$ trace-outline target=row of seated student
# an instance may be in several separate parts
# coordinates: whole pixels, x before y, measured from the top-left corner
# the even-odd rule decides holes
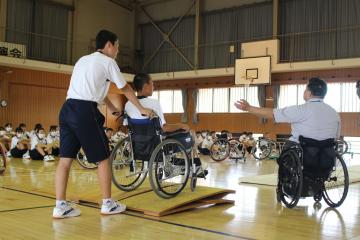
[[[20,158],[26,159],[30,158],[34,160],[55,161],[55,156],[59,156],[60,135],[58,126],[54,125],[50,127],[47,137],[44,129],[40,123],[36,124],[32,131],[28,132],[26,128],[26,124],[22,123],[13,131],[12,124],[7,122],[4,127],[0,127],[0,143],[1,147],[5,152],[7,157]],[[126,134],[119,128],[115,134],[112,128],[104,128],[105,132],[108,137],[110,145],[113,145],[122,139],[126,137]]]
[[[40,123],[36,124],[34,128],[31,132],[28,132],[26,128],[26,124],[22,123],[13,131],[12,125],[8,122],[4,127],[0,127],[0,140],[1,148],[5,151],[8,158],[12,157],[15,158],[22,158],[26,159],[30,158],[34,160],[54,161],[56,159],[53,157],[59,155],[59,130],[56,125],[50,126],[49,133],[47,137],[44,129]]]

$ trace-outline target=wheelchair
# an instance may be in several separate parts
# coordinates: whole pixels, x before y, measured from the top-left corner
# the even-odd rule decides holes
[[[338,139],[337,141],[336,139],[336,143],[335,148],[338,153],[342,156],[347,153],[348,153],[349,149],[349,144],[345,141],[341,139]]]
[[[342,157],[335,149],[335,141],[331,139],[320,141],[300,136],[300,144],[289,141],[286,143],[278,161],[279,169],[278,175],[277,196],[277,201],[284,203],[286,207],[291,208],[296,206],[300,198],[311,197],[315,200],[315,204],[319,204],[322,199],[331,207],[339,207],[344,201],[347,195],[349,186],[349,177],[346,165]]]
[[[274,150],[276,149],[276,143],[269,139],[263,138],[256,140],[256,145],[252,148],[251,153],[255,159],[260,160],[262,160],[268,158],[273,151]]]
[[[189,178],[191,182],[190,187],[194,192],[197,182],[197,177],[202,174],[204,178],[206,174],[202,168],[200,160],[194,158],[193,148],[194,142],[189,132],[179,131],[172,133],[166,133],[162,132],[162,128],[158,117],[150,119],[132,119],[125,114],[122,118],[127,119],[129,135],[116,144],[110,156],[113,182],[117,188],[123,191],[132,191],[138,188],[144,181],[148,174],[150,184],[153,190],[159,197],[167,199],[174,197],[180,193],[187,184]]]
[[[89,169],[96,169],[98,167],[98,163],[91,163],[87,161],[87,159],[86,155],[82,149],[77,153],[76,158],[79,164],[80,165],[84,168]]]
[[[212,145],[210,149],[211,157],[214,161],[219,162],[224,160],[228,158],[233,159],[237,162],[242,159],[245,163],[246,161],[245,152],[246,150],[243,144],[237,139],[233,138],[229,139],[221,137],[222,138],[217,139]]]

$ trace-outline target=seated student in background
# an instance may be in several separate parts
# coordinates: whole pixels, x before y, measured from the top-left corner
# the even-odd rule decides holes
[[[111,139],[113,135],[113,129],[111,128],[106,128],[105,131],[105,133],[109,141],[111,141]]]
[[[248,132],[247,134],[247,138],[245,143],[246,149],[248,153],[251,153],[252,149],[256,146],[256,142],[254,138],[253,139],[253,134],[252,132]]]
[[[119,127],[116,133],[112,135],[111,140],[112,142],[117,143],[123,139],[127,137],[127,135],[123,132],[121,127]]]
[[[15,134],[14,130],[13,132],[12,124],[10,123],[6,123],[4,127],[5,127],[6,135],[10,137],[10,138],[14,136]]]
[[[54,156],[58,156],[59,154],[60,139],[59,136],[59,130],[58,126],[54,125],[52,125],[51,127],[50,125],[49,133],[47,136],[46,141],[47,145],[51,146],[52,149],[51,154]]]
[[[198,148],[201,154],[206,155],[210,155],[211,153],[211,151],[210,150],[213,143],[213,142],[209,133],[210,132],[205,131],[203,132],[202,133],[203,140],[201,146]]]
[[[52,144],[48,145],[46,141],[44,128],[40,127],[37,131],[35,131],[31,138],[31,146],[30,155],[31,159],[36,160],[53,161],[56,159],[51,155],[52,153]]]
[[[210,134],[213,142],[215,142],[217,139],[216,132],[215,131],[211,131]]]
[[[41,123],[36,123],[38,124],[35,124],[34,128],[30,133],[30,139],[40,128],[44,128],[43,127]]]
[[[20,123],[19,126],[23,131],[24,134],[26,138],[30,139],[30,132],[27,131],[27,127],[25,123]]]
[[[5,154],[6,155],[7,155],[9,147],[9,143],[11,140],[6,134],[5,128],[4,127],[0,127],[0,145],[3,150]]]
[[[15,135],[12,139],[11,144],[11,148],[10,152],[12,157],[17,158],[29,158],[29,155],[27,154],[30,144],[29,140],[25,136],[22,128],[18,127],[17,129],[16,127]]]

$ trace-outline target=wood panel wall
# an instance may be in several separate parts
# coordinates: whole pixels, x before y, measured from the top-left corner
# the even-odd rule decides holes
[[[4,98],[8,100],[8,106],[5,108],[0,108],[0,125],[2,126],[8,122],[12,123],[14,128],[23,122],[27,124],[28,131],[37,123],[42,123],[46,131],[52,125],[58,125],[58,118],[61,107],[65,100],[70,79],[70,75],[66,74],[55,73],[38,71],[12,68],[0,68],[0,99]],[[110,90],[109,98],[113,101],[114,105],[119,107],[124,103],[123,94],[113,86]],[[107,110],[105,106],[100,108],[106,119],[106,125],[113,128],[117,128],[118,124],[113,116]]]
[[[65,99],[66,93],[71,75],[65,74],[53,73],[21,69],[0,67],[0,99],[4,98],[8,100],[9,105],[5,108],[0,108],[0,125],[4,125],[7,122],[12,122],[15,128],[20,122],[25,122],[30,130],[37,121],[41,123],[47,128],[51,125],[58,124],[58,113]],[[163,81],[155,82],[155,88],[160,89],[174,89],[187,88],[190,96],[188,110],[189,125],[196,130],[200,130],[205,129],[218,131],[225,129],[234,132],[251,131],[255,133],[271,132],[273,137],[277,134],[286,134],[290,133],[290,128],[288,124],[274,124],[271,120],[264,124],[255,116],[245,113],[215,113],[209,114],[203,113],[199,114],[199,124],[194,124],[191,122],[193,109],[193,102],[191,98],[193,89],[197,88],[216,87],[229,87],[234,85],[234,81],[233,77],[219,77],[221,78],[196,79],[191,79],[172,81]],[[311,76],[318,76],[328,81],[355,81],[360,79],[360,69],[341,69],[343,70],[288,73],[278,73],[272,75],[273,83],[285,84],[292,83],[306,83]],[[342,125],[342,134],[348,136],[360,136],[360,113],[341,113]],[[110,89],[110,99],[115,105],[119,107],[125,104],[126,99],[117,88],[113,85]],[[115,129],[120,125],[105,107],[100,108],[106,118],[106,125]],[[181,118],[181,114],[164,114],[168,123],[180,122]],[[267,89],[267,98],[266,107],[272,107],[272,87],[268,85]]]

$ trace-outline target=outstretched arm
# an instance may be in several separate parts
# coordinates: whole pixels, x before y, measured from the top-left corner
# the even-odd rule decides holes
[[[241,110],[246,111],[252,114],[256,115],[260,117],[266,117],[264,118],[274,119],[273,110],[272,108],[262,108],[251,106],[246,100],[242,99],[236,102],[235,103],[236,108],[240,109]]]

